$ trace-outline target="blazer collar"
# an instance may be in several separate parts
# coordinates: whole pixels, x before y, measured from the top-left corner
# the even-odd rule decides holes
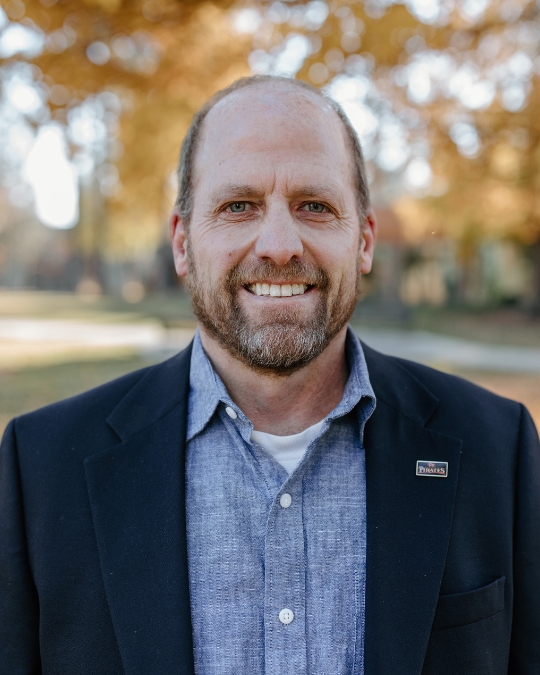
[[[147,370],[145,374],[119,403],[108,417],[106,421],[119,436],[123,440],[150,426],[168,413],[181,403],[187,405],[187,396],[189,392],[189,372],[193,342],[186,349],[170,359]],[[362,343],[362,347],[368,368],[369,377],[377,397],[413,421],[424,426],[438,406],[439,401],[428,389],[395,359],[390,359]]]
[[[423,385],[398,359],[386,356],[374,350],[362,342],[362,346],[368,367],[369,376],[375,391],[377,400],[381,399],[389,406],[404,415],[412,421],[423,426],[427,423],[439,405],[439,401],[436,396]]]
[[[189,372],[193,342],[186,349],[168,360],[148,369],[146,373],[119,403],[109,416],[106,421],[117,434],[123,440],[135,435],[164,417],[180,404],[187,407],[187,399],[189,391]]]
[[[388,673],[399,675],[420,675],[438,598],[450,536],[462,444],[460,439],[434,432],[426,426],[439,404],[437,398],[398,360],[384,356],[364,346],[370,377],[377,399],[377,408],[367,424],[365,434],[367,501],[367,564],[365,632],[365,675]],[[448,477],[416,476],[416,460],[448,461]]]

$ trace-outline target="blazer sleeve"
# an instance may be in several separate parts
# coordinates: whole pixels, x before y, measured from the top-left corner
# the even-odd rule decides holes
[[[531,418],[526,409],[522,406],[520,435],[517,459],[516,504],[514,528],[514,585],[513,620],[509,675],[538,675],[540,671],[540,445],[537,431]]]
[[[39,649],[39,612],[37,592],[32,579],[25,533],[23,504],[15,432],[15,421],[12,421],[6,430],[0,448],[0,655],[0,675],[38,675],[41,671]]]

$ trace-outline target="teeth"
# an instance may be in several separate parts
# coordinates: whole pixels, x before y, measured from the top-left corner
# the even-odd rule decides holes
[[[286,284],[280,285],[276,284],[256,283],[246,286],[253,293],[259,296],[284,297],[295,295],[304,294],[308,287],[306,284]]]
[[[291,296],[292,294],[292,285],[285,284],[281,286],[281,296]]]

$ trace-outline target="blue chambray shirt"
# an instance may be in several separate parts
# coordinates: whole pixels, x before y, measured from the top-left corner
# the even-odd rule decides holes
[[[253,425],[234,402],[206,356],[197,332],[192,352],[188,417],[186,486],[188,557],[196,675],[363,675],[364,609],[366,566],[366,506],[364,426],[376,406],[361,345],[349,327],[346,344],[350,373],[341,402],[325,419],[321,431],[308,448],[299,465],[290,476],[276,460],[250,439]],[[279,618],[281,609],[293,610],[294,619],[285,625]],[[288,509],[280,506],[280,496],[286,492],[293,498]],[[238,414],[234,420],[226,412],[227,406]]]

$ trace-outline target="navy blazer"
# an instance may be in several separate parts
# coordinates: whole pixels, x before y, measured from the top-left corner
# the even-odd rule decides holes
[[[185,478],[185,444],[190,348],[165,362],[128,375],[89,392],[13,420],[6,431],[1,449],[0,482],[0,675],[159,675],[194,674],[186,541]],[[407,361],[382,355],[364,346],[371,381],[377,398],[377,409],[366,426],[367,488],[367,557],[365,675],[539,675],[540,671],[540,449],[536,430],[524,406],[498,397],[460,379]],[[416,460],[448,461],[448,478],[416,476]]]

